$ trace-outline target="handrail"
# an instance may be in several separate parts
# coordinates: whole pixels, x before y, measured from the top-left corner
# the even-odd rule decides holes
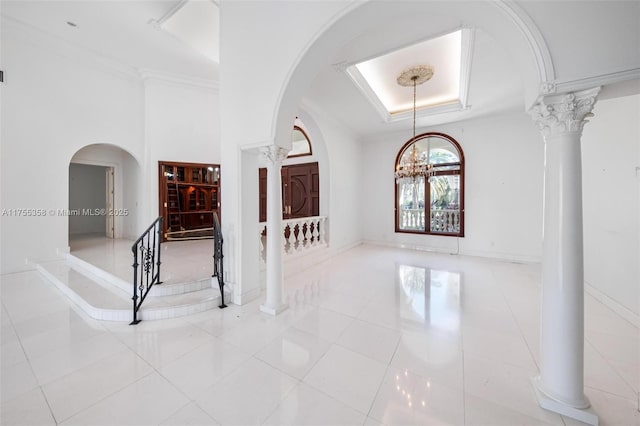
[[[160,277],[161,254],[162,216],[159,216],[142,234],[134,243],[131,248],[133,253],[133,262],[132,266],[134,270],[133,279],[133,320],[129,325],[134,325],[142,321],[137,318],[137,314],[149,291],[154,284],[161,284]],[[138,255],[142,256],[140,265]]]
[[[214,245],[214,252],[213,256],[214,260],[214,272],[212,277],[217,277],[221,296],[221,303],[218,307],[222,309],[227,307],[224,301],[224,284],[223,255],[223,238],[217,213],[213,211],[213,223]]]

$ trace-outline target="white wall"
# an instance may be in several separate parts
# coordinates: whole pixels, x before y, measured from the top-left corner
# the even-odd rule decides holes
[[[149,223],[160,214],[158,204],[158,161],[169,161],[220,164],[220,122],[217,89],[201,85],[183,84],[155,78],[149,78],[144,81],[145,91],[145,124],[146,164],[145,175],[148,179],[145,192],[150,210],[145,216]],[[221,166],[221,191],[224,191],[225,169]],[[224,212],[224,205],[220,207]]]
[[[69,162],[107,166],[115,167],[115,208],[127,208],[129,216],[115,218],[115,237],[135,238],[158,214],[158,160],[219,163],[219,111],[216,91],[199,82],[171,77],[145,75],[144,83],[138,72],[3,18],[1,38],[2,64],[5,75],[1,100],[1,209],[43,209],[46,215],[35,217],[2,216],[1,222],[2,273],[32,269],[35,262],[56,258],[68,250],[68,217],[56,213],[69,208]]]
[[[611,301],[636,315],[640,315],[640,184],[640,129],[638,122],[640,115],[640,95],[598,101],[593,111],[594,116],[585,126],[582,139],[583,169],[584,241],[585,279],[588,290],[591,286],[598,294],[602,294]]]
[[[69,210],[77,210],[82,214],[69,216],[69,234],[105,233],[106,225],[106,215],[94,214],[83,214],[87,209],[97,213],[100,209],[106,209],[106,167],[71,163],[69,166]]]
[[[2,62],[5,78],[2,91],[1,144],[1,182],[2,208],[9,209],[31,208],[44,210],[48,214],[38,217],[2,216],[1,221],[2,273],[33,268],[33,261],[54,258],[68,249],[68,217],[49,212],[68,209],[68,184],[69,164],[72,157],[83,146],[98,143],[109,143],[120,146],[137,155],[142,149],[142,109],[140,81],[124,73],[106,68],[73,48],[3,18],[1,38]]]
[[[360,212],[361,206],[361,189],[362,155],[361,146],[356,136],[341,123],[328,114],[313,108],[307,105],[304,113],[300,114],[306,126],[306,130],[313,144],[314,154],[318,159],[321,185],[320,192],[320,213],[328,217],[328,229],[327,234],[330,250],[335,253],[361,242],[362,238],[362,229]]]
[[[123,197],[122,202],[122,207],[128,211],[128,215],[124,217],[120,226],[118,223],[118,217],[115,218],[115,237],[135,240],[140,234],[149,224],[145,219],[142,213],[143,208],[140,194],[143,194],[143,175],[142,170],[138,162],[130,155],[123,155],[122,174],[122,182],[126,182],[126,191],[121,191]],[[117,186],[119,179],[117,173],[114,180]],[[116,192],[116,203],[118,196]]]
[[[484,119],[419,129],[417,133],[435,131],[448,134],[459,142],[465,155],[465,234],[464,238],[395,233],[394,214],[394,165],[397,152],[412,135],[404,133],[381,136],[363,141],[364,167],[362,178],[364,240],[372,242],[446,252],[525,261],[538,261],[541,255],[542,235],[543,139],[528,116],[520,111],[509,114]]]

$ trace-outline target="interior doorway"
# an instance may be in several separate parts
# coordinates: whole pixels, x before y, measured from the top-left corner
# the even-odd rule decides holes
[[[108,214],[113,210],[114,190],[113,167],[73,163],[69,164],[69,203],[68,207],[69,229],[69,236],[88,235],[103,235],[109,238],[114,238],[114,224],[113,215]]]
[[[114,196],[114,167],[105,167],[105,177],[106,185],[105,183],[106,192],[105,196],[106,212],[106,226],[105,233],[106,237],[111,239],[115,238],[115,218],[114,211],[115,207]]]
[[[159,161],[159,213],[163,218],[162,231],[163,241],[166,241],[213,238],[213,213],[217,214],[220,221],[220,164],[183,163]]]
[[[283,219],[289,219],[318,216],[320,203],[319,178],[318,162],[307,163],[284,166],[281,167],[282,187],[282,205]],[[259,168],[259,218],[260,222],[266,222],[267,218],[267,168]]]

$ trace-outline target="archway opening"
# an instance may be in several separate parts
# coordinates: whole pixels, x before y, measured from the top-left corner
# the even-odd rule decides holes
[[[139,231],[138,218],[139,220],[138,207],[140,179],[140,168],[136,159],[128,152],[114,145],[108,144],[91,144],[80,149],[72,157],[69,164],[69,190],[68,194],[69,244],[72,251],[84,240],[92,238],[127,239],[135,239]]]

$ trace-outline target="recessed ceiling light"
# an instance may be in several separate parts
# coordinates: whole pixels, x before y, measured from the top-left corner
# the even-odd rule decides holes
[[[345,71],[386,122],[410,118],[413,111],[413,92],[404,90],[396,82],[397,76],[407,68],[421,63],[431,65],[436,71],[431,80],[417,90],[416,106],[419,116],[466,109],[470,63],[470,55],[472,39],[472,29],[462,28],[452,32],[399,48],[393,51],[352,64]]]
[[[77,28],[78,26],[77,24],[71,21],[67,21],[66,24],[70,26],[70,27]]]

